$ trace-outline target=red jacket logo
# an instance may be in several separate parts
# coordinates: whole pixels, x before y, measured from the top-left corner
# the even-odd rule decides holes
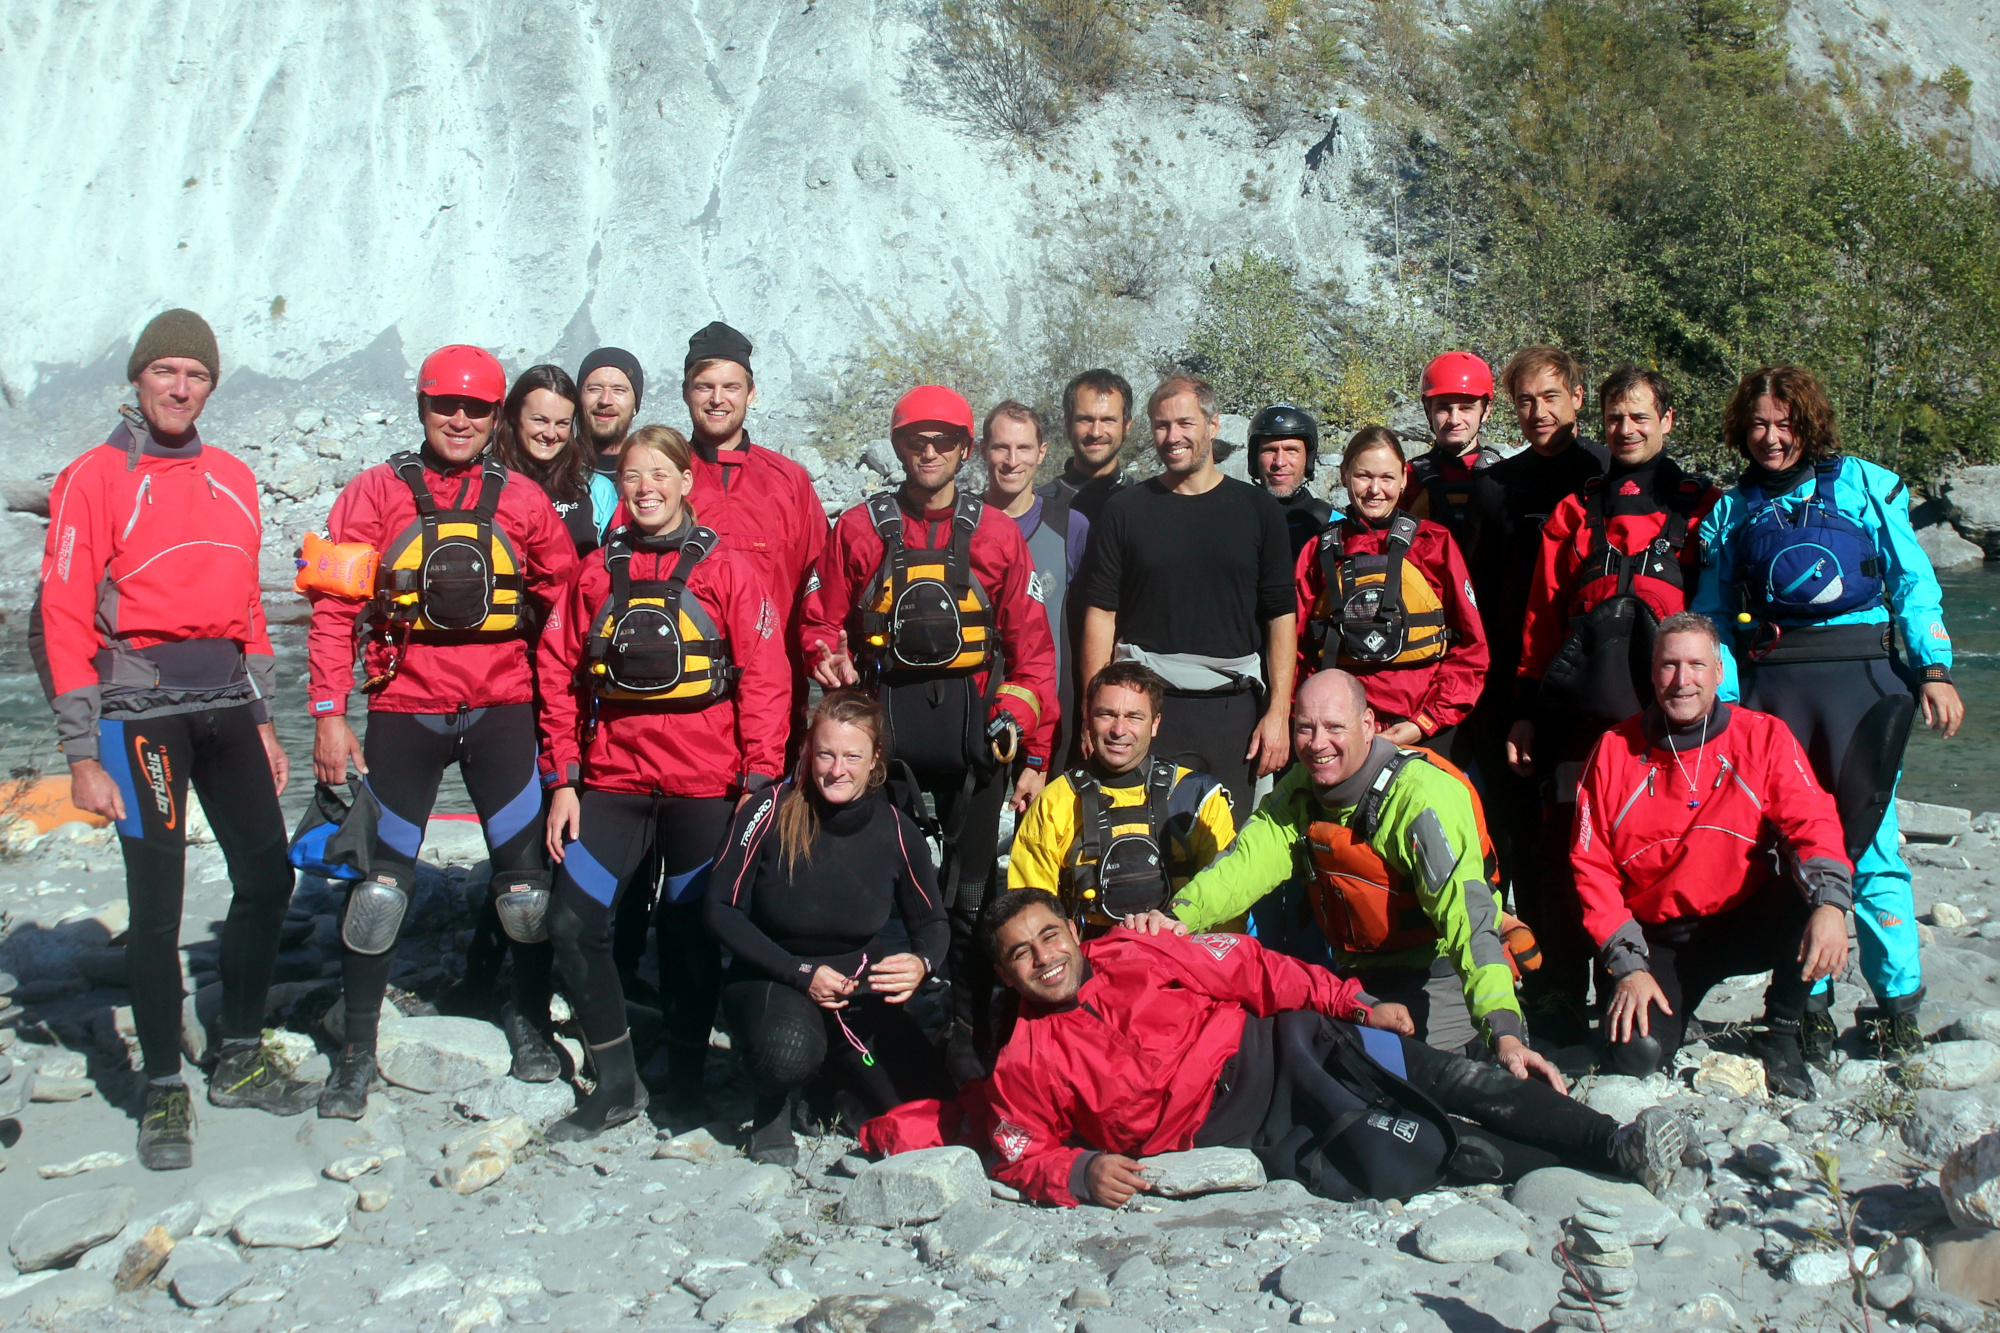
[[[996,1126],[993,1133],[994,1142],[1009,1163],[1019,1161],[1034,1141],[1031,1131],[1002,1119]]]
[[[1640,494],[1640,488],[1636,481],[1628,478],[1618,489],[1618,495],[1631,496]]]
[[[1242,941],[1240,936],[1219,933],[1192,935],[1188,937],[1190,941],[1202,947],[1218,961],[1222,961]]]

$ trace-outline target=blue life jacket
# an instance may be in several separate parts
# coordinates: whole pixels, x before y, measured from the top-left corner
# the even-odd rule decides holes
[[[1885,563],[1871,535],[1861,524],[1837,511],[1834,487],[1843,460],[1834,458],[1816,463],[1814,494],[1790,507],[1765,496],[1761,488],[1745,485],[1742,490],[1747,517],[1738,534],[1737,568],[1742,609],[1761,620],[1780,625],[1812,624],[1879,604],[1884,598]]]

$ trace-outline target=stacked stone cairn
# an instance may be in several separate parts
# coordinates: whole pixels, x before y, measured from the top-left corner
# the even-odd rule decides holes
[[[1565,1269],[1561,1293],[1550,1317],[1556,1325],[1614,1333],[1630,1324],[1637,1281],[1633,1250],[1623,1229],[1622,1209],[1598,1196],[1587,1194],[1578,1197],[1579,1211],[1567,1222],[1557,1260]]]

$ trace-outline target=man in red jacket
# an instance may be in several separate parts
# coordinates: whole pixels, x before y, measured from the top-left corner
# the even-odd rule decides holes
[[[213,331],[198,314],[174,308],[147,324],[127,364],[138,401],[105,441],[64,468],[52,488],[46,548],[30,632],[32,655],[56,714],[59,745],[70,764],[73,803],[115,822],[126,867],[130,925],[123,952],[146,1080],[137,1152],[148,1170],[190,1167],[192,1110],[181,1062],[183,990],[179,954],[188,787],[193,780],[228,866],[233,898],[221,934],[221,1042],[207,1082],[210,1103],[297,1115],[315,1102],[319,1088],[291,1079],[289,1062],[262,1044],[265,1005],[293,883],[279,799],[289,768],[270,719],[274,663],[259,592],[260,524],[257,481],[238,459],[204,442],[195,426],[219,376],[219,355]]]
[[[1568,847],[1582,765],[1603,733],[1652,702],[1649,667],[1655,625],[1686,608],[1700,575],[1699,524],[1721,494],[1707,479],[1684,472],[1665,452],[1675,421],[1672,387],[1657,371],[1628,366],[1612,372],[1598,389],[1610,469],[1556,506],[1544,525],[1524,623],[1517,672],[1515,714],[1505,745],[1508,763],[1518,775],[1538,777],[1543,787],[1543,815],[1537,859],[1540,870],[1539,919],[1531,921],[1544,958],[1532,984],[1543,1031],[1558,1041],[1583,1040],[1591,945],[1580,928]]]
[[[1222,934],[1180,935],[1157,913],[1084,945],[1051,894],[1018,888],[995,900],[982,927],[1000,979],[1020,998],[1020,1015],[988,1085],[995,1178],[1042,1203],[1117,1207],[1148,1186],[1141,1158],[1198,1147],[1250,1147],[1272,1177],[1298,1179],[1323,1198],[1410,1197],[1448,1178],[1491,1182],[1559,1163],[1631,1176],[1656,1189],[1681,1164],[1689,1139],[1679,1118],[1657,1106],[1624,1127],[1543,1084],[1406,1039],[1415,1029],[1403,1006],[1371,1001],[1357,982],[1265,949],[1250,937]]]
[[[960,1018],[953,1035],[953,1071],[961,1081],[982,1073],[971,1016],[983,1013],[988,970],[967,960],[976,920],[996,874],[999,815],[1016,755],[1026,756],[1010,797],[1023,810],[1045,783],[1059,713],[1054,647],[1045,610],[1035,596],[1034,563],[1017,523],[956,484],[957,472],[973,448],[975,421],[967,399],[943,386],[923,386],[906,393],[895,406],[890,436],[907,475],[895,493],[882,492],[842,514],[807,586],[800,645],[812,676],[826,689],[863,682],[880,687],[889,710],[892,757],[907,763],[935,805],[947,850],[939,871],[954,931],[948,965]]]
[[[546,1035],[552,957],[542,921],[551,887],[540,836],[541,794],[526,598],[553,607],[577,563],[575,548],[542,488],[518,481],[486,454],[507,382],[498,361],[481,348],[453,344],[426,357],[417,379],[423,446],[362,472],[341,492],[328,518],[331,541],[373,546],[381,561],[372,598],[310,586],[309,707],[316,722],[314,769],[319,782],[344,783],[351,763],[380,812],[368,873],[352,890],[342,919],[345,1042],[320,1103],[321,1117],[359,1118],[374,1074],[378,1017],[415,881],[414,868],[444,769],[457,763],[487,836],[499,915],[513,941],[515,996],[504,1017],[517,1077],[546,1082],[560,1075],[560,1062]],[[370,718],[365,748],[346,721],[359,623]]]
[[[1775,1092],[1808,1100],[1815,1094],[1797,1036],[1807,997],[1818,980],[1845,968],[1852,873],[1834,800],[1818,783],[1790,728],[1781,719],[1716,701],[1722,673],[1718,630],[1704,615],[1683,612],[1662,622],[1652,658],[1656,704],[1605,734],[1593,752],[1580,788],[1572,856],[1585,927],[1615,988],[1600,986],[1611,1059],[1621,1072],[1642,1078],[1665,1066],[1681,1042],[1688,1018],[1710,988],[1726,977],[1770,971],[1764,1028],[1750,1038]],[[1776,842],[1786,874],[1772,873],[1770,851]]]

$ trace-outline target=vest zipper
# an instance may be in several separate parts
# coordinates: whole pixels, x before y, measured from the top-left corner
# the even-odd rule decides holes
[[[140,515],[143,506],[151,504],[150,489],[151,475],[143,478],[136,494],[134,508],[128,521],[121,533],[121,540],[128,538]]]

